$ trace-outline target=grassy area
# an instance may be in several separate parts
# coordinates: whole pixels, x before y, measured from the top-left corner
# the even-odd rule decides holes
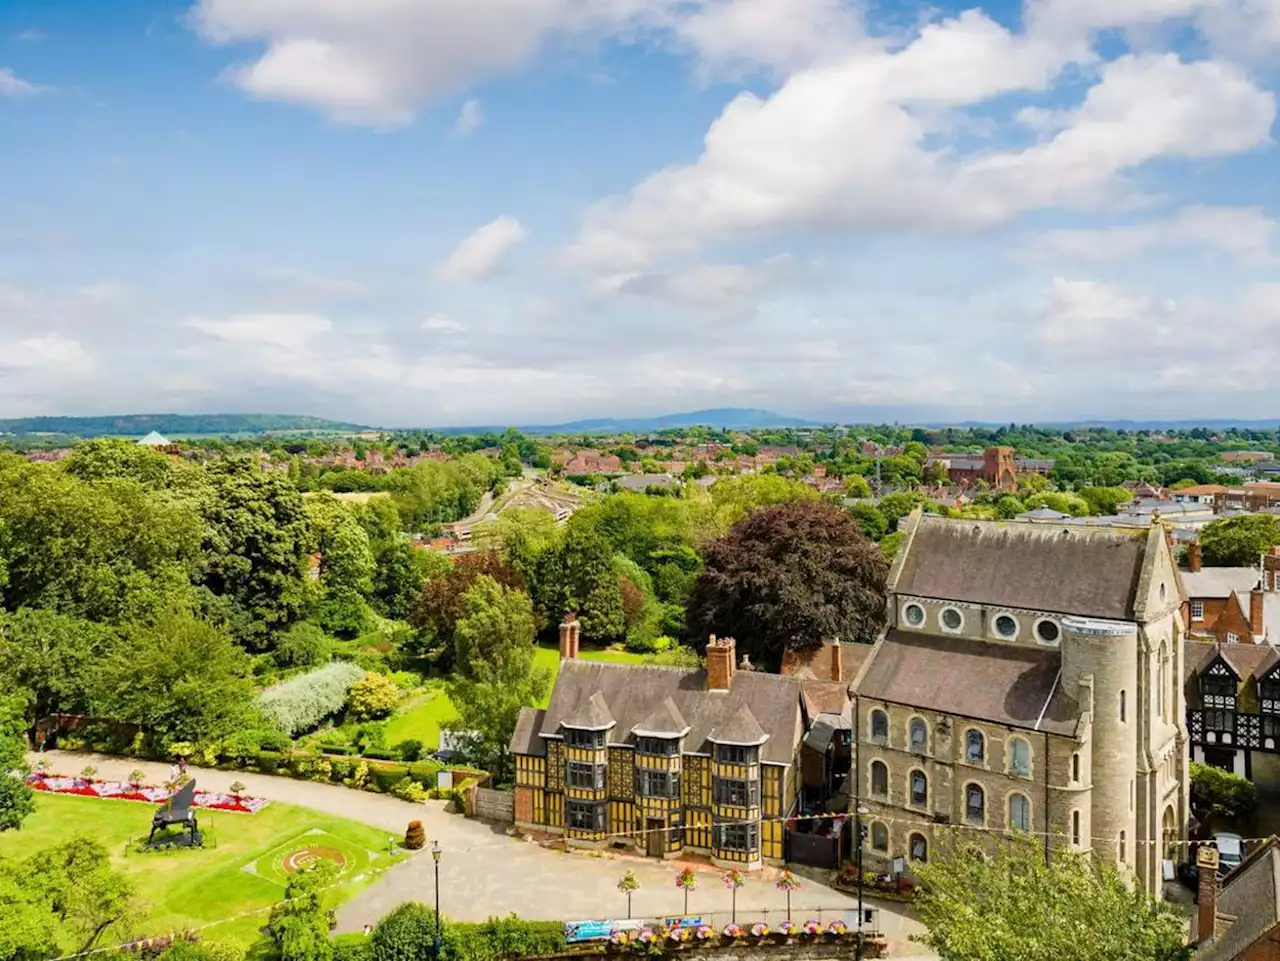
[[[274,802],[255,815],[202,810],[198,819],[207,836],[205,849],[139,854],[131,848],[148,833],[154,806],[135,802],[39,794],[36,811],[18,831],[0,833],[0,858],[19,859],[78,834],[93,837],[109,850],[114,866],[132,880],[147,912],[140,934],[160,934],[204,924],[277,902],[284,895],[277,871],[260,871],[257,866],[266,859],[272,863],[306,847],[338,849],[353,862],[344,876],[353,880],[337,890],[344,901],[372,880],[366,872],[389,863],[386,833],[352,821]],[[264,912],[209,928],[202,936],[209,941],[227,941],[245,948],[254,941],[269,912]]]
[[[458,715],[441,682],[435,681],[414,694],[401,705],[387,723],[385,737],[387,745],[393,745],[409,739],[421,741],[429,751],[439,748],[441,725]]]

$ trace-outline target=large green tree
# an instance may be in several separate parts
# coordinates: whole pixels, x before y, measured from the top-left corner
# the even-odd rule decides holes
[[[25,734],[25,697],[20,693],[0,697],[0,831],[19,828],[24,820],[34,809],[33,791],[24,780],[30,769],[26,761],[27,740]]]
[[[328,933],[334,924],[332,887],[337,877],[337,870],[331,861],[322,860],[292,875],[286,888],[284,900],[273,908],[266,928],[272,955],[282,961],[330,961],[335,953]]]
[[[776,669],[785,649],[809,647],[837,637],[847,641],[870,640],[884,621],[885,609],[885,582],[889,564],[881,551],[864,536],[857,522],[844,511],[826,502],[793,502],[766,508],[742,520],[725,536],[706,546],[705,563],[687,607],[689,630],[702,645],[711,634],[735,637],[740,652],[750,655],[757,664]]]
[[[607,540],[592,528],[583,525],[569,527],[559,544],[542,554],[539,562],[536,579],[539,607],[548,623],[558,624],[568,612],[577,612],[584,637],[599,640],[615,640],[625,633],[626,625],[621,586],[613,562],[614,553]]]
[[[78,836],[38,852],[26,861],[25,868],[31,884],[42,890],[61,931],[72,938],[71,944],[76,952],[88,952],[111,935],[124,935],[139,918],[140,913],[133,884],[113,869],[107,849],[97,840],[87,836]]]
[[[7,691],[24,691],[28,694],[27,721],[31,726],[40,718],[56,712],[88,714],[92,697],[100,688],[103,664],[112,654],[119,642],[118,631],[109,626],[47,610],[24,608],[10,614],[0,611],[0,684]]]
[[[915,906],[927,933],[912,937],[948,961],[1179,961],[1190,957],[1183,920],[1168,906],[1155,900],[1136,885],[1130,886],[1110,865],[1058,849],[1046,860],[1042,844],[1026,841],[1007,841],[980,853],[963,845],[951,852],[935,851],[929,862],[915,866],[921,885]]]
[[[1213,521],[1202,529],[1199,540],[1203,553],[1204,563],[1213,566],[1258,566],[1261,555],[1269,551],[1271,547],[1280,543],[1280,517],[1272,515],[1243,515]]]
[[[448,690],[460,716],[452,727],[471,736],[468,751],[502,783],[509,776],[510,758],[506,750],[521,708],[537,703],[545,693],[550,680],[547,670],[535,668],[534,613],[528,594],[505,587],[486,575],[477,579],[462,599],[462,615],[454,630],[455,671]]]

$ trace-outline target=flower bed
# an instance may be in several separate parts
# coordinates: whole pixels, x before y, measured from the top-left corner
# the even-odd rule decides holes
[[[26,781],[34,790],[60,794],[71,794],[80,796],[137,801],[158,804],[166,802],[171,794],[165,787],[55,775],[42,775],[37,773],[29,776]],[[241,795],[221,794],[213,792],[197,791],[194,796],[193,806],[197,808],[253,814],[264,808],[269,802],[265,799]]]

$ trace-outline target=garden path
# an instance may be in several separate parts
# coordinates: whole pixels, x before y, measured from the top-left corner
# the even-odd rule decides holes
[[[444,852],[439,866],[442,913],[461,920],[480,920],[514,911],[524,918],[557,920],[625,917],[626,899],[615,888],[622,871],[634,870],[642,886],[632,897],[634,915],[641,918],[682,912],[682,893],[673,885],[677,864],[634,857],[557,852],[507,836],[503,827],[445,813],[445,802],[433,801],[415,805],[392,797],[285,777],[191,767],[189,771],[202,789],[225,792],[232,782],[241,781],[249,794],[367,823],[400,839],[409,820],[422,820],[428,839],[438,840]],[[361,930],[405,900],[431,901],[434,896],[434,867],[425,849],[409,857],[339,909],[338,931]],[[169,765],[87,753],[50,751],[29,758],[45,760],[55,773],[74,774],[93,764],[100,778],[124,780],[135,769],[142,770],[151,784],[168,778]],[[759,919],[766,910],[773,925],[785,918],[785,895],[774,887],[776,868],[752,874],[737,895],[738,917],[743,921]],[[907,939],[922,928],[904,905],[867,899],[867,904],[880,909],[880,926],[890,941],[893,957],[931,958]],[[856,906],[857,898],[807,879],[792,897],[793,916],[801,921],[821,908],[827,921]],[[732,898],[715,870],[699,865],[699,887],[689,895],[689,909],[718,925],[728,924]]]

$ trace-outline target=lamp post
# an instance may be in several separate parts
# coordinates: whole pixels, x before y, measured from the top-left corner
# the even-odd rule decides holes
[[[439,865],[442,849],[437,839],[433,844],[431,851],[434,863],[435,885],[435,926],[433,950],[433,958],[438,960],[440,955],[441,943],[440,887],[439,882]]]
[[[862,822],[863,817],[870,814],[869,808],[859,802],[855,809],[855,833],[857,844],[856,858],[858,909],[858,917],[857,922],[858,934],[855,952],[855,961],[862,961],[864,909],[863,904],[863,851],[865,836],[865,829]]]

